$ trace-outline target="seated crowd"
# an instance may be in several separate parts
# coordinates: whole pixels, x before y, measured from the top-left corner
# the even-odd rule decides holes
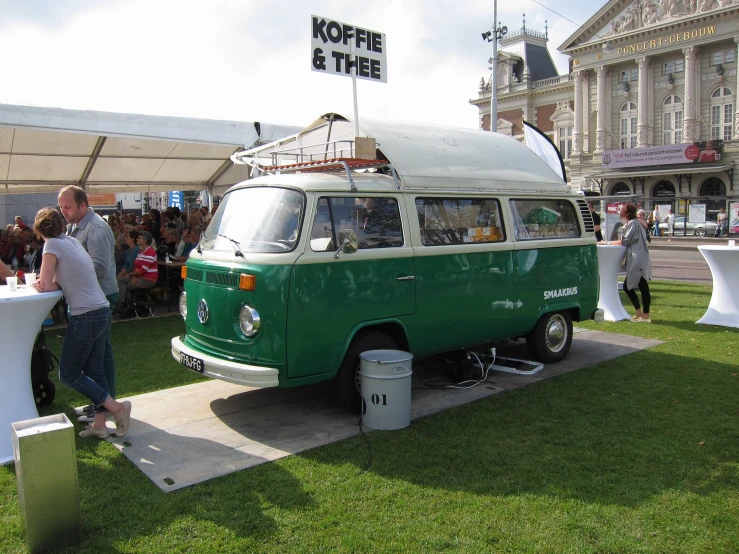
[[[131,289],[150,289],[160,285],[166,288],[182,287],[179,274],[175,275],[172,283],[166,283],[166,277],[159,275],[157,262],[169,258],[175,261],[185,261],[198,243],[212,216],[206,206],[188,215],[175,206],[162,211],[152,209],[141,217],[131,213],[116,212],[108,216],[107,220],[115,239],[115,251],[116,273],[119,286],[119,305],[114,312],[120,311],[120,307],[130,300]],[[39,273],[43,255],[44,239],[36,236],[32,228],[24,222],[22,216],[16,216],[14,224],[8,224],[0,233],[0,260],[22,276],[24,272]]]
[[[29,269],[34,272],[38,272],[41,264],[43,251],[43,239],[35,235],[33,229],[25,223],[21,216],[15,216],[15,224],[9,224],[0,231],[0,260],[8,266],[14,269]]]

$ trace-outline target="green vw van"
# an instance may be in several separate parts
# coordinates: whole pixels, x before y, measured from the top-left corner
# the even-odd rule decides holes
[[[593,222],[584,197],[570,192],[568,187],[543,161],[518,141],[495,133],[362,119],[360,132],[373,139],[356,139],[353,123],[335,113],[324,116],[288,142],[235,154],[235,162],[250,164],[255,177],[229,188],[201,241],[187,262],[180,309],[186,324],[185,334],[171,339],[172,356],[181,364],[206,376],[252,387],[292,387],[334,379],[343,405],[359,411],[359,354],[372,349],[400,349],[419,356],[465,348],[504,338],[525,337],[532,356],[544,362],[557,362],[567,354],[572,340],[572,322],[598,318],[598,266]]]

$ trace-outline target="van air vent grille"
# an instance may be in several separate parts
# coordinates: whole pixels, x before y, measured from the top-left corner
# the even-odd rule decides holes
[[[238,287],[239,274],[206,271],[205,283],[209,284],[228,287]]]
[[[584,222],[585,232],[591,233],[595,232],[593,219],[587,203],[585,200],[576,200],[581,213]]]
[[[203,273],[202,269],[188,268],[187,273],[187,279],[192,281],[201,282],[203,277]]]

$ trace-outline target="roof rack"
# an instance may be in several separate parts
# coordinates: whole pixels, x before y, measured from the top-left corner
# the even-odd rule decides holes
[[[312,161],[283,165],[275,165],[260,168],[265,171],[288,172],[325,172],[340,169],[345,171],[352,191],[358,190],[351,175],[351,170],[370,169],[389,169],[393,177],[396,190],[400,190],[400,183],[395,169],[388,161],[354,158],[336,158],[328,160]]]
[[[285,148],[277,142],[232,154],[231,159],[234,163],[250,165],[259,173],[290,172],[324,172],[341,170],[345,172],[352,191],[357,189],[351,174],[352,170],[381,169],[387,169],[392,174],[396,190],[400,190],[400,183],[397,172],[389,161],[356,157],[355,140],[342,139],[332,141],[296,146]],[[272,164],[266,166],[259,162],[269,155]]]
[[[355,140],[343,139],[313,144],[288,147],[280,147],[271,152],[272,165],[289,165],[288,160],[294,160],[293,163],[300,163],[316,161],[326,161],[327,159],[348,158],[355,158]]]

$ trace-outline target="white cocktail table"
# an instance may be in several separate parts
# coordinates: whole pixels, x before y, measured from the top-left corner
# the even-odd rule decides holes
[[[20,284],[16,292],[11,292],[9,285],[0,286],[0,320],[2,327],[0,334],[0,429],[0,464],[10,463],[14,459],[11,431],[11,422],[38,418],[31,381],[31,358],[34,342],[44,320],[51,309],[62,296],[62,291],[39,293],[32,288]]]
[[[713,285],[712,295],[707,312],[695,323],[702,324],[709,324],[739,328],[739,274],[739,247],[735,247],[720,245],[706,245],[697,247],[705,259],[712,273]]]
[[[599,278],[600,286],[598,308],[604,310],[604,319],[607,321],[617,321],[629,319],[631,318],[622,305],[618,291],[618,273],[626,252],[626,247],[619,245],[603,245],[599,244],[597,247],[599,268]]]

